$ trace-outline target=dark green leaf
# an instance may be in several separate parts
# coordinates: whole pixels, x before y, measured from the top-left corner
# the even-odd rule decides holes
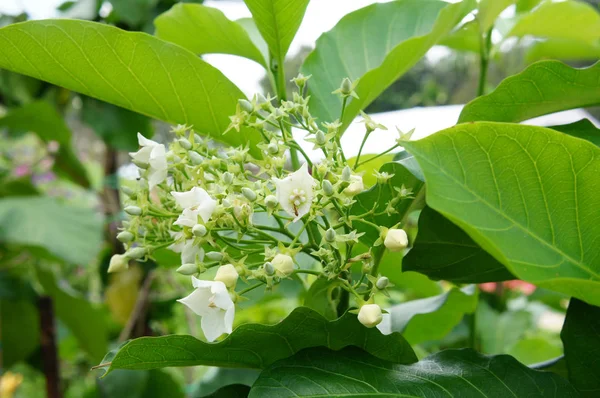
[[[312,309],[322,315],[327,319],[332,320],[337,318],[337,309],[338,300],[335,299],[334,294],[337,290],[338,296],[340,288],[339,287],[340,283],[334,280],[329,280],[325,278],[320,278],[313,282],[306,293],[304,301],[304,306]]]
[[[426,206],[420,213],[419,220],[418,234],[412,248],[403,260],[403,270],[420,272],[435,280],[447,280],[459,283],[481,283],[514,279],[513,275],[499,262],[476,243],[461,229],[439,213]]]
[[[33,197],[12,197],[0,200],[0,241],[44,248],[52,254],[68,262],[77,264],[86,265],[95,259],[102,245],[102,221],[101,216],[92,210],[59,203],[56,199],[49,197]]]
[[[259,49],[255,46],[246,30],[239,24],[230,20],[218,9],[198,4],[187,4],[179,3],[153,21],[156,27],[156,36],[162,39],[179,45],[199,55],[203,54],[218,53],[241,56],[253,60],[266,67],[266,61]]]
[[[583,397],[597,397],[600,393],[600,308],[585,303],[576,299],[571,299],[561,336],[564,345],[565,357],[570,381],[579,391]]]
[[[260,372],[258,370],[248,369],[213,368],[214,372],[212,370],[208,371],[202,381],[197,386],[192,396],[196,398],[204,397],[222,390],[226,387],[233,384],[247,386],[248,390],[258,377]]]
[[[416,158],[423,169],[427,182],[427,203],[460,227],[477,243],[519,278],[549,289],[577,297],[593,304],[600,304],[600,247],[594,240],[600,233],[600,197],[597,193],[600,185],[600,149],[589,142],[547,128],[501,123],[470,123],[444,130],[422,140],[403,143]]]
[[[600,104],[600,63],[584,69],[576,69],[557,61],[541,61],[530,66],[522,72],[506,79],[491,93],[476,99],[467,104],[461,113],[459,123],[482,120],[491,121],[518,122],[554,112]]]
[[[242,398],[247,397],[250,391],[250,387],[246,385],[240,384],[233,384],[221,388],[210,395],[206,396],[208,398]]]
[[[34,352],[39,345],[40,339],[39,312],[33,301],[24,299],[14,300],[6,300],[2,299],[0,302],[0,325],[2,325],[2,350],[0,351],[3,368],[7,369],[17,362],[25,359]]]
[[[0,29],[0,67],[35,77],[151,117],[169,122],[191,125],[202,134],[207,134],[218,140],[234,145],[259,142],[261,136],[256,132],[243,129],[241,133],[222,135],[230,123],[229,116],[235,113],[238,99],[244,97],[241,91],[219,71],[189,51],[175,45],[142,33],[130,33],[105,24],[76,20],[43,20],[10,25]]]
[[[355,90],[360,99],[352,99],[345,109],[343,121],[344,128],[365,108],[388,87],[421,59],[429,49],[454,28],[473,7],[473,2],[469,1],[451,5],[445,2],[436,0],[402,0],[379,4],[374,4],[351,13],[342,18],[332,30],[323,34],[317,41],[315,49],[306,59],[301,69],[305,75],[313,75],[308,85],[311,96],[310,101],[311,112],[322,122],[332,121],[341,117],[342,102],[339,97],[330,93],[338,88],[345,77],[355,80],[361,78]]]
[[[180,384],[169,374],[160,370],[141,371],[123,370],[117,370],[106,377],[98,380],[98,392],[102,398],[122,397],[133,398],[184,398],[185,396]]]
[[[330,322],[314,311],[304,307],[299,307],[278,324],[271,326],[252,324],[241,325],[229,336],[220,343],[206,343],[188,335],[175,335],[160,337],[145,337],[133,340],[121,346],[117,353],[109,353],[104,361],[110,364],[107,374],[116,369],[151,369],[174,366],[190,366],[205,365],[227,367],[263,368],[280,359],[288,357],[305,348],[321,346],[337,350],[350,345],[359,347],[372,354],[387,360],[402,363],[413,363],[416,359],[415,354],[405,340],[397,333],[385,336],[376,329],[367,329],[359,323],[355,315],[348,313],[337,320]]]
[[[576,122],[564,125],[552,126],[548,128],[550,128],[575,137],[585,139],[591,142],[600,147],[600,130],[592,122],[587,119],[583,119]]]
[[[320,348],[303,351],[290,358],[277,362],[264,371],[251,389],[250,398],[265,397],[367,397],[379,396],[386,397],[499,397],[551,397],[555,398],[578,397],[577,392],[563,379],[551,373],[536,371],[528,368],[509,356],[486,357],[471,350],[447,350],[430,356],[412,365],[399,365],[375,358],[355,348],[349,348],[337,353]]]

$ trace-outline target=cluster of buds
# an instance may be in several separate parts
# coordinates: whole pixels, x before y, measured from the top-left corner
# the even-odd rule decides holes
[[[299,76],[293,80],[299,88],[290,101],[281,101],[278,107],[273,104],[273,98],[256,95],[251,101],[240,100],[227,131],[249,129],[258,130],[263,140],[256,148],[242,147],[236,148],[224,147],[198,135],[188,126],[178,126],[173,129],[175,139],[167,146],[138,135],[140,150],[130,155],[141,172],[136,188],[124,188],[128,218],[117,238],[125,245],[125,253],[111,258],[109,273],[126,269],[130,260],[144,261],[159,249],[167,249],[180,254],[179,273],[192,277],[193,293],[179,301],[202,317],[202,328],[207,339],[213,341],[224,333],[231,333],[236,303],[240,296],[261,285],[269,291],[283,279],[308,271],[297,266],[297,255],[302,252],[315,260],[310,271],[330,279],[347,277],[349,264],[355,261],[371,262],[369,252],[350,258],[353,246],[361,235],[353,228],[348,209],[365,187],[362,176],[347,165],[339,140],[341,124],[338,120],[319,126],[309,111],[305,88],[309,77]],[[359,320],[367,326],[374,326],[381,319],[373,313],[372,295],[388,286],[383,277],[369,275],[376,279],[368,284],[346,285],[356,297],[364,297],[366,288],[370,298],[360,310]],[[325,159],[314,165],[291,135],[292,126],[307,131],[306,139],[324,152]],[[386,248],[397,251],[408,244],[400,229],[383,230]],[[287,165],[287,154],[297,150],[304,158],[304,163]],[[356,96],[353,83],[343,82],[340,93],[346,98]],[[382,127],[369,119],[366,123],[368,132]],[[236,291],[240,278],[247,287]]]

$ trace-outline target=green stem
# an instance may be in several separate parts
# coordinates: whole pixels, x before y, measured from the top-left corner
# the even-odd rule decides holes
[[[355,168],[363,165],[380,157],[385,155],[390,152],[399,147],[400,145],[397,144],[383,152],[364,161],[355,165]]]
[[[287,100],[286,86],[284,64],[284,58],[280,56],[278,60],[277,58],[277,63],[275,72],[276,76],[276,88],[279,102]],[[297,152],[295,148],[290,147],[290,157],[293,169],[297,171],[300,167],[300,164]],[[282,129],[282,134],[286,134],[285,133]],[[291,130],[290,133],[291,136]]]
[[[323,273],[322,272],[313,270],[299,269],[298,270],[294,270],[293,273],[298,274],[304,273],[305,274],[310,274],[314,275],[319,276]]]
[[[246,288],[237,293],[237,294],[241,296],[242,295],[263,285],[263,283],[261,282],[259,283],[257,283]]]
[[[486,86],[487,75],[489,67],[489,58],[491,46],[492,27],[488,32],[481,36],[480,43],[480,72],[478,89],[477,94],[478,97],[484,95]]]
[[[370,134],[371,133],[367,131],[364,136],[362,141],[356,158],[355,161],[353,169],[356,170],[359,164],[360,157],[364,146],[368,137]]]
[[[373,263],[374,261],[373,267],[371,271],[371,275],[377,277],[378,273],[379,266],[385,252],[385,246],[381,245],[376,247],[373,250],[374,254],[373,255]],[[373,283],[369,282],[368,293],[365,294],[364,299],[367,300],[369,299],[370,293],[373,287]]]

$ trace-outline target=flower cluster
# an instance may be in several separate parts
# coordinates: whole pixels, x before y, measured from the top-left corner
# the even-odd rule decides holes
[[[130,261],[151,258],[156,251],[164,248],[180,254],[179,273],[191,276],[194,291],[180,302],[202,317],[201,325],[207,340],[212,341],[224,333],[231,333],[236,303],[243,294],[262,286],[270,291],[284,279],[297,274],[313,274],[331,280],[339,280],[361,308],[358,320],[370,328],[381,322],[381,310],[373,301],[374,293],[385,290],[387,278],[370,274],[372,258],[369,251],[356,255],[353,249],[361,235],[353,226],[349,211],[357,196],[365,190],[362,175],[348,165],[339,141],[342,124],[338,120],[319,125],[309,112],[308,99],[303,94],[307,78],[300,75],[295,81],[299,89],[290,101],[280,101],[279,106],[273,105],[273,99],[258,95],[250,101],[240,100],[227,132],[255,129],[264,140],[255,147],[224,147],[200,136],[187,126],[177,126],[173,131],[176,137],[167,147],[139,135],[140,151],[130,154],[141,176],[136,189],[124,188],[123,192],[127,197],[125,211],[129,216],[117,238],[125,244],[125,254],[111,258],[109,273],[125,269]],[[314,165],[291,135],[292,126],[307,131],[306,140],[322,151],[325,159]],[[390,250],[401,250],[409,244],[403,230],[381,228],[381,240]],[[353,284],[348,268],[355,262],[363,262],[363,277]],[[364,115],[367,133],[382,127]],[[344,82],[342,95],[355,96],[352,83]],[[298,256],[302,253],[312,260],[313,264],[299,266]],[[293,155],[291,165],[287,163],[288,154],[299,154],[304,158],[302,164]],[[237,289],[240,279],[245,287]]]

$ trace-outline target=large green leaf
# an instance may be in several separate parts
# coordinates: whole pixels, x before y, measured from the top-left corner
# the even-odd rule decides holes
[[[463,231],[449,220],[429,207],[426,207],[420,212],[417,237],[412,248],[403,260],[403,271],[416,271],[424,274],[433,279],[440,280],[448,280],[458,283],[481,283],[514,279],[513,275],[499,262],[476,243]]]
[[[541,61],[530,66],[522,72],[506,79],[491,93],[476,99],[467,104],[461,113],[459,123],[481,120],[493,121],[518,122],[546,114],[564,110],[600,104],[600,63],[584,69],[576,69],[557,61]]]
[[[258,133],[244,130],[239,134],[222,135],[229,124],[229,116],[235,113],[237,100],[244,97],[241,91],[219,71],[189,51],[178,46],[142,33],[131,33],[104,24],[74,20],[44,20],[14,24],[0,29],[0,67],[34,77],[167,122],[192,125],[199,132],[233,145],[244,144],[249,141],[256,143],[260,138]]]
[[[151,369],[174,366],[190,366],[205,365],[227,367],[265,368],[277,360],[288,357],[305,348],[321,346],[337,350],[349,346],[357,346],[378,357],[399,363],[412,363],[417,360],[410,346],[400,334],[383,335],[376,329],[368,329],[359,323],[355,315],[348,313],[337,320],[331,322],[316,312],[305,307],[299,307],[281,322],[272,326],[253,324],[243,324],[223,341],[218,343],[206,343],[187,335],[175,335],[160,337],[144,337],[130,341],[122,346],[115,354],[109,352],[104,362],[110,365],[107,372],[117,369]]]
[[[595,43],[590,43],[578,40],[560,39],[547,39],[549,40],[537,41],[531,45],[527,51],[526,58],[527,63],[531,63],[543,59],[576,60],[595,60],[600,59],[600,41]]]
[[[479,340],[479,344],[483,353],[495,355],[505,353],[513,348],[523,337],[532,326],[532,314],[524,310],[498,312],[482,300],[477,308],[476,319],[476,327]]]
[[[249,397],[339,397],[489,397],[554,397],[558,398],[577,397],[577,392],[567,381],[552,373],[532,370],[507,355],[487,357],[470,350],[447,350],[432,355],[412,365],[399,365],[375,358],[357,349],[346,349],[340,352],[333,352],[322,349],[305,350],[290,358],[277,362],[263,372],[251,389]]]
[[[26,299],[10,300],[1,299],[0,302],[0,322],[2,326],[2,340],[3,344],[0,353],[3,368],[8,369],[14,364],[29,357],[38,347],[40,342],[40,325],[38,309],[32,301]]]
[[[444,130],[424,139],[403,144],[414,155],[424,171],[427,183],[427,203],[460,227],[475,241],[519,278],[556,291],[571,295],[593,304],[600,304],[600,248],[594,238],[600,235],[600,197],[597,193],[600,185],[600,149],[589,142],[547,128],[501,123],[469,123]]]
[[[357,217],[372,210],[376,205],[375,213],[383,212],[388,207],[388,202],[398,196],[398,192],[395,188],[400,189],[403,184],[406,189],[412,190],[413,195],[417,194],[423,186],[423,182],[413,175],[409,169],[399,162],[392,162],[384,164],[380,169],[379,172],[386,172],[394,175],[384,184],[377,184],[370,189],[358,195],[354,198],[356,201],[352,206],[350,210],[350,215]],[[414,201],[411,197],[399,201],[394,208],[397,212],[390,215],[386,214],[382,214],[375,216],[369,216],[368,221],[377,225],[386,227],[390,227],[400,222],[412,207]],[[360,222],[361,217],[353,221],[353,226],[357,231],[366,233],[359,239],[370,247],[379,237],[379,231],[369,224]]]
[[[441,339],[453,329],[462,319],[465,314],[473,313],[477,305],[477,292],[473,284],[460,289],[454,288],[441,295],[406,302],[387,309],[389,314],[390,330],[400,332],[412,346],[427,341]]]
[[[309,85],[311,112],[322,122],[331,121],[340,118],[342,106],[340,99],[331,93],[338,88],[344,77],[360,80],[355,90],[359,97],[350,101],[344,113],[343,123],[345,127],[368,105],[422,57],[441,38],[452,30],[456,25],[473,8],[473,3],[469,1],[451,5],[440,0],[400,0],[387,3],[371,5],[347,15],[330,31],[325,33],[318,39],[315,50],[307,57],[301,69],[305,75],[312,75]]]
[[[266,67],[266,61],[259,49],[255,46],[246,30],[239,24],[230,20],[218,9],[198,4],[192,4],[178,3],[168,11],[162,14],[153,21],[156,27],[156,36],[162,39],[179,45],[197,54],[221,53],[241,56],[253,60]]]
[[[100,392],[99,398],[121,397],[134,398],[182,398],[186,397],[179,382],[166,372],[161,370],[138,371],[124,370],[119,370],[112,373],[105,378],[97,380],[98,391]]]
[[[593,6],[582,1],[566,1],[560,2],[546,1],[532,11],[522,14],[507,35],[507,37],[514,36],[521,37],[529,35],[538,37],[568,39],[582,41],[591,43],[600,39],[600,14]]]
[[[600,393],[600,307],[589,305],[576,299],[571,299],[561,336],[564,345],[565,357],[570,381],[579,391],[583,397],[597,397]]]
[[[332,320],[337,318],[337,308],[338,300],[334,296],[334,292],[339,292],[341,282],[329,280],[326,278],[319,278],[313,282],[307,292],[306,292],[303,305],[314,310],[325,317],[327,319]]]
[[[304,16],[309,0],[244,0],[251,12],[256,25],[262,36],[268,45],[272,58],[281,63],[284,59]]]
[[[4,242],[41,247],[56,256],[68,262],[85,265],[94,260],[102,245],[102,223],[100,215],[91,210],[62,204],[52,197],[11,197],[0,200],[0,242]]]
[[[34,132],[45,142],[55,141],[59,143],[60,147],[58,152],[55,156],[55,166],[61,174],[65,175],[82,185],[89,186],[90,182],[84,167],[80,162],[74,152],[71,140],[71,132],[63,118],[51,104],[45,101],[38,101],[13,110],[0,118],[0,127],[5,127],[9,129],[12,134],[17,134],[29,132]]]
[[[562,125],[552,126],[550,128],[575,137],[585,139],[600,147],[600,130],[592,122],[587,119],[583,119],[569,124]]]

